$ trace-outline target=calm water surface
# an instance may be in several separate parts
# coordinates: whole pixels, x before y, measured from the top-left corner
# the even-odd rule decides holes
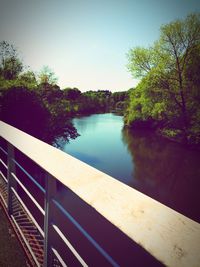
[[[171,142],[147,132],[133,132],[123,129],[123,117],[112,114],[98,114],[74,119],[74,123],[80,135],[77,139],[73,140],[68,143],[63,144],[62,150],[79,159],[142,192],[193,219],[200,222],[200,212],[199,208],[200,198],[200,152],[192,150],[175,143]]]

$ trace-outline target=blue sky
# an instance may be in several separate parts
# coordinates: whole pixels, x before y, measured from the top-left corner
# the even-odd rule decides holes
[[[159,29],[162,24],[168,23],[174,19],[186,17],[190,12],[200,12],[200,0],[131,0],[98,0],[54,0],[2,0],[0,10],[0,40],[6,40],[16,46],[21,53],[24,63],[29,66],[35,71],[39,71],[44,65],[48,65],[56,74],[58,78],[58,83],[62,88],[69,87],[76,87],[83,91],[87,90],[108,89],[112,91],[117,91],[126,90],[136,85],[137,81],[132,78],[130,73],[126,70],[127,60],[126,55],[130,48],[137,46],[147,46],[152,44],[159,36]]]

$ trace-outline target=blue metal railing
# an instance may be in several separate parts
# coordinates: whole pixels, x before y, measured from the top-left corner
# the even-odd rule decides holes
[[[1,168],[7,168],[7,178],[1,173],[1,177],[7,185],[7,200],[1,195],[3,201],[7,206],[9,215],[11,216],[16,226],[28,248],[37,266],[53,266],[54,259],[52,258],[56,257],[56,266],[59,266],[58,261],[61,266],[67,266],[61,255],[54,247],[52,237],[51,237],[53,228],[57,234],[57,238],[60,238],[64,244],[68,247],[79,262],[81,266],[88,266],[84,259],[79,254],[73,246],[67,239],[60,229],[56,224],[55,218],[53,218],[51,210],[56,208],[60,210],[66,219],[68,219],[79,231],[96,249],[106,260],[110,266],[119,266],[115,260],[110,256],[70,214],[69,212],[65,210],[61,203],[56,198],[56,179],[47,174],[45,188],[42,187],[35,178],[30,175],[20,164],[15,158],[14,147],[8,143],[8,153],[4,148],[0,147],[1,151],[7,156],[7,164],[1,159]],[[44,194],[45,208],[44,210],[31,193],[31,185],[29,189],[27,189],[16,175],[16,168],[19,168],[26,176],[26,178],[36,185],[39,190]],[[31,211],[23,200],[23,194],[18,193],[19,187],[20,187],[44,217],[44,227],[42,228],[39,224]],[[17,208],[22,213],[17,217],[14,209],[13,211],[13,198],[15,198],[15,203],[18,202]],[[30,225],[29,230],[25,236],[24,231],[26,227],[19,223],[20,219]],[[29,235],[36,226],[37,230],[34,232],[35,240],[35,244],[31,243]],[[41,254],[45,258],[41,259]],[[37,252],[43,250],[43,253]],[[34,248],[34,245],[39,248]]]

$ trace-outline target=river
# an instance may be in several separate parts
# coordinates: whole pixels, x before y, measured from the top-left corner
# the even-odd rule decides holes
[[[179,144],[172,142],[148,132],[133,132],[127,129],[123,130],[123,117],[112,114],[97,114],[74,119],[73,122],[80,136],[74,140],[70,140],[70,142],[62,144],[62,150],[96,168],[110,175],[128,185],[138,190],[194,220],[200,222],[200,212],[199,208],[200,198],[200,151],[191,150]]]

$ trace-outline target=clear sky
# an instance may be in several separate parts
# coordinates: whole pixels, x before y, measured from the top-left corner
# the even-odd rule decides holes
[[[200,0],[108,0],[0,0],[0,40],[6,40],[16,46],[21,53],[24,63],[30,66],[32,70],[39,71],[44,65],[48,65],[56,74],[58,78],[58,84],[61,88],[70,87],[76,87],[83,91],[87,90],[108,89],[112,91],[125,90],[135,86],[136,82],[126,69],[127,61],[126,55],[130,48],[137,46],[147,46],[151,44],[158,38],[160,26],[173,20],[179,18],[183,18],[192,12],[200,12]]]

